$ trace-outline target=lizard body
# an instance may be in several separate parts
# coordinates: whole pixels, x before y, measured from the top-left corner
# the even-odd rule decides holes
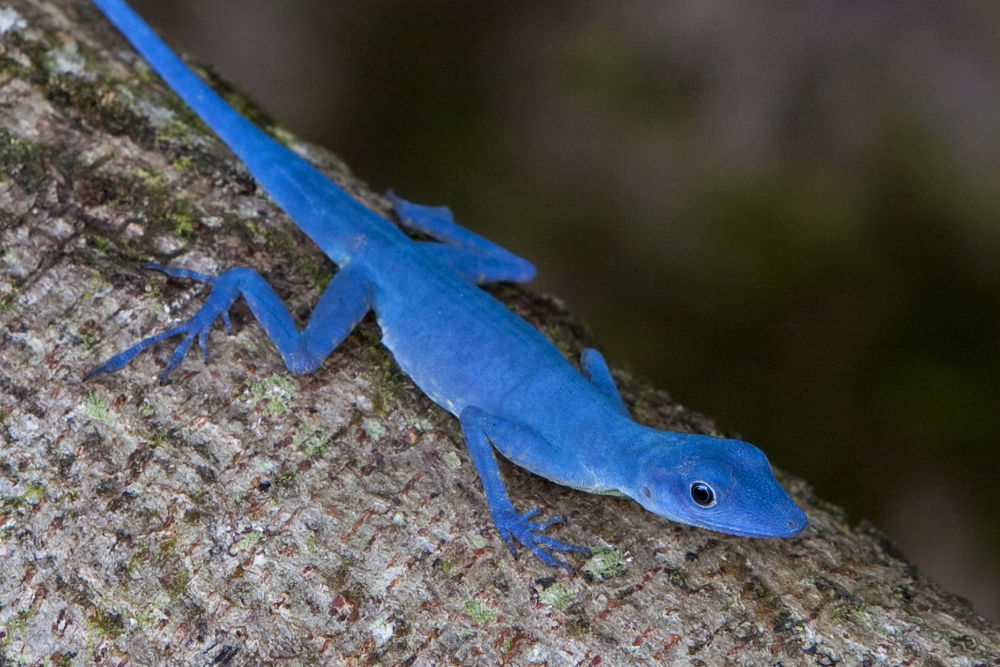
[[[209,329],[220,316],[228,329],[228,309],[242,296],[293,372],[312,372],[373,308],[385,343],[402,370],[436,403],[458,417],[499,533],[515,556],[515,541],[532,550],[545,564],[569,566],[548,551],[589,553],[589,548],[563,543],[542,533],[561,518],[530,522],[538,510],[520,513],[514,509],[502,481],[494,450],[515,463],[552,481],[585,491],[627,496],[665,518],[737,535],[784,538],[798,533],[806,523],[805,515],[778,484],[762,451],[745,442],[655,430],[632,421],[600,353],[588,349],[581,358],[581,374],[547,338],[476,285],[499,281],[527,282],[535,274],[533,265],[457,225],[447,209],[416,205],[388,194],[405,228],[429,234],[435,241],[417,241],[356,200],[304,160],[245,120],[195,75],[122,0],[92,0],[166,82],[246,164],[254,178],[339,268],[321,297],[305,328],[300,332],[279,297],[253,268],[233,268],[217,276],[152,265],[170,276],[208,282],[213,289],[202,308],[184,324],[141,341],[90,371],[87,376],[118,370],[151,345],[173,336],[183,336],[161,375],[162,380],[179,364],[195,338],[204,350]]]

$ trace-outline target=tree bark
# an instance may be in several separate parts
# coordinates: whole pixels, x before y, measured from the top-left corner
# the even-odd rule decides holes
[[[3,78],[0,88],[0,332],[0,547],[3,553],[0,617],[4,662],[31,664],[364,664],[631,664],[656,661],[680,664],[999,664],[1000,631],[920,574],[878,530],[865,523],[851,526],[841,510],[818,499],[801,479],[779,477],[810,516],[810,526],[796,539],[752,541],[669,523],[626,500],[578,493],[505,465],[512,498],[520,510],[539,505],[568,519],[553,535],[597,550],[575,575],[547,568],[529,554],[514,561],[495,532],[456,420],[425,398],[396,367],[369,318],[314,375],[291,375],[243,306],[234,309],[234,336],[210,336],[211,362],[191,353],[164,386],[155,381],[173,346],[161,343],[115,374],[83,382],[82,374],[115,352],[192,314],[206,290],[141,270],[146,259],[213,273],[234,265],[252,266],[269,278],[297,315],[305,317],[334,269],[254,183],[240,163],[202,126],[86,1],[9,0],[0,11]],[[636,418],[658,428],[718,434],[716,425],[633,377],[615,372]],[[589,336],[557,303],[519,288],[504,285],[493,292],[576,358]],[[288,140],[373,208],[387,208],[331,156]],[[274,129],[266,117],[216,80],[215,85],[265,128]]]

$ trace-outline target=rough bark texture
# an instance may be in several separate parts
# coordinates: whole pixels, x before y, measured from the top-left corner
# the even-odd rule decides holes
[[[798,478],[781,478],[811,517],[803,535],[783,542],[733,538],[666,522],[625,500],[580,494],[508,467],[504,468],[517,507],[541,505],[568,518],[556,536],[603,549],[574,575],[547,568],[530,556],[513,561],[495,532],[455,420],[427,400],[397,369],[369,320],[314,375],[292,376],[242,306],[234,311],[235,336],[213,333],[210,365],[192,352],[166,386],[154,382],[170,348],[162,344],[113,376],[82,382],[83,372],[124,346],[193,312],[205,292],[139,269],[146,258],[210,272],[241,263],[261,270],[301,316],[307,313],[333,268],[255,186],[241,165],[204,129],[85,1],[12,0],[0,7],[0,243],[0,551],[1,662],[33,664],[318,664],[625,664],[659,661],[681,664],[1000,664],[1000,632],[920,574],[870,525],[849,526],[839,509],[821,501]],[[716,426],[635,379],[617,374],[637,418],[656,427],[714,433]],[[497,294],[575,357],[587,334],[553,302],[519,289],[502,287]],[[374,207],[384,206],[325,154],[300,147]]]

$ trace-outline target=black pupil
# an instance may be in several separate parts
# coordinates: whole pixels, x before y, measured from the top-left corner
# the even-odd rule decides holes
[[[702,482],[697,482],[692,484],[690,489],[692,500],[700,506],[705,507],[712,505],[715,502],[714,493],[711,487]]]

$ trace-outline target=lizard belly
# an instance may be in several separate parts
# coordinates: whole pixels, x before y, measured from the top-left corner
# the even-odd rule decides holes
[[[502,404],[505,397],[515,393],[527,383],[535,372],[520,360],[519,347],[512,341],[506,344],[501,341],[496,327],[470,317],[462,309],[441,304],[433,308],[423,308],[411,303],[409,313],[402,314],[395,311],[377,313],[385,345],[393,354],[401,369],[435,402],[457,416],[469,404],[494,413]]]
[[[504,405],[530,392],[535,400],[544,400],[545,387],[558,385],[558,380],[541,380],[562,372],[575,373],[558,350],[540,333],[478,287],[466,283],[438,265],[419,270],[397,271],[397,275],[415,276],[403,282],[379,278],[374,305],[384,344],[393,354],[401,369],[435,402],[457,416],[469,404],[495,414],[505,412]]]
[[[478,288],[464,284],[458,296],[437,299],[438,289],[423,293],[421,284],[408,284],[405,299],[382,295],[375,304],[384,344],[393,354],[401,369],[436,403],[458,417],[466,406],[475,406],[492,415],[530,430],[536,437],[492,442],[499,453],[516,464],[557,483],[592,492],[609,492],[598,481],[587,451],[605,452],[610,441],[602,437],[622,417],[592,385],[576,371],[548,339]]]

